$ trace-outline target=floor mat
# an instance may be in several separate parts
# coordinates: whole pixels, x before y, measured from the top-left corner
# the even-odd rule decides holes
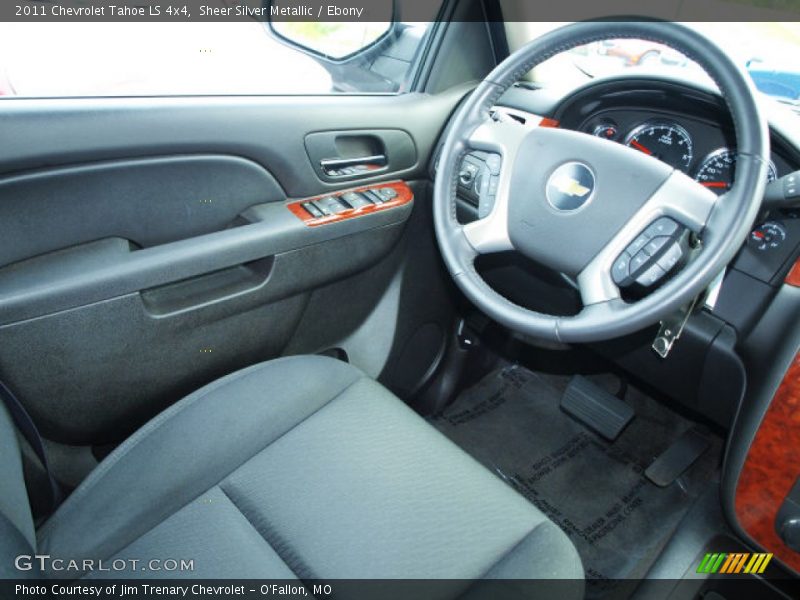
[[[716,437],[710,449],[677,481],[664,489],[651,484],[642,474],[652,461],[693,424],[672,412],[631,386],[623,398],[633,407],[637,415],[614,443],[608,443],[559,409],[560,398],[571,378],[536,373],[515,365],[496,370],[473,387],[462,392],[456,401],[430,423],[529,499],[569,535],[582,558],[588,581],[587,593],[598,597],[616,588],[615,580],[642,578],[692,502],[715,475],[722,445]],[[595,383],[616,394],[621,380],[610,375],[590,377]]]

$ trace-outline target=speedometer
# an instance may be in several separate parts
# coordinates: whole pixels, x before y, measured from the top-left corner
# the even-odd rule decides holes
[[[712,190],[718,195],[726,193],[731,187],[734,181],[735,170],[737,155],[735,151],[728,148],[720,148],[707,156],[698,169],[695,178],[700,184]],[[777,178],[777,170],[773,162],[769,162],[767,177],[769,183]]]
[[[692,139],[684,128],[672,121],[649,121],[637,127],[629,133],[625,140],[625,144],[644,153],[652,156],[681,171],[687,172],[693,157],[693,148]]]

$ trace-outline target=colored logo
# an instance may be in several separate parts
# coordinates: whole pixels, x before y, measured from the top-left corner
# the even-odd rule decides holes
[[[591,169],[582,163],[571,162],[562,165],[554,171],[547,182],[546,191],[546,197],[551,206],[560,211],[571,211],[579,209],[590,200],[593,194],[595,185],[595,177]]]
[[[762,574],[773,557],[773,553],[709,553],[705,555],[697,569],[696,573],[721,574]]]

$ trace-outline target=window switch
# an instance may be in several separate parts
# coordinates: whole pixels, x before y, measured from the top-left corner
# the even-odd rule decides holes
[[[392,200],[398,196],[397,192],[394,188],[388,187],[378,189],[378,193],[384,201],[388,201]]]
[[[372,204],[370,201],[365,198],[362,194],[353,192],[342,194],[341,198],[354,209],[359,209],[365,206],[368,206]]]
[[[302,204],[302,205],[305,210],[314,218],[322,218],[324,215],[322,211],[315,205],[311,202],[306,202]]]
[[[383,204],[384,200],[379,194],[372,190],[367,190],[361,193],[374,204],[378,205]]]
[[[337,214],[349,210],[349,207],[344,204],[335,196],[327,196],[315,201],[316,206],[326,215]]]

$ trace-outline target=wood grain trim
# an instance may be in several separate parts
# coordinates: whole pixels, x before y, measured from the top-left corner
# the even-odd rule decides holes
[[[800,553],[795,552],[785,545],[775,530],[775,521],[778,511],[800,472],[800,353],[798,353],[784,377],[764,417],[751,445],[738,480],[735,498],[735,512],[740,525],[746,533],[764,549],[771,552],[785,564],[800,573]]]
[[[407,204],[413,200],[413,193],[410,187],[403,181],[396,181],[392,182],[376,184],[348,189],[294,201],[287,205],[288,209],[308,226],[313,227],[342,221],[379,211],[386,210]],[[398,193],[397,197],[392,200],[379,205],[371,205],[316,219],[303,208],[304,203],[333,195],[337,196],[350,192],[358,192],[370,190],[377,190],[383,188],[392,188]]]
[[[796,287],[800,287],[800,258],[795,263],[793,267],[785,279],[785,283],[792,286]]]

